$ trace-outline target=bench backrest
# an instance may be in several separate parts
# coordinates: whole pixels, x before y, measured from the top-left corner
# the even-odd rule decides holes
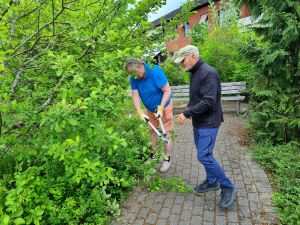
[[[221,83],[221,93],[222,95],[226,95],[237,96],[246,91],[246,82],[230,82],[226,83]],[[171,86],[172,92],[172,100],[175,101],[188,101],[189,97],[189,85],[182,85],[178,86]],[[229,98],[227,98],[229,100],[231,99]],[[226,99],[226,98],[224,98],[225,101]]]

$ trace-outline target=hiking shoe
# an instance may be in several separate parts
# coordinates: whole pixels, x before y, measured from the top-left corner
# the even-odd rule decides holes
[[[195,192],[197,193],[201,193],[217,190],[221,189],[220,188],[220,187],[219,183],[216,182],[212,184],[209,184],[207,180],[204,181],[204,182],[200,184],[195,186],[194,189]]]
[[[171,165],[171,160],[167,161],[168,160],[164,160],[162,165],[160,169],[160,172],[164,172],[168,171]]]
[[[235,187],[231,188],[222,188],[221,193],[221,198],[219,204],[220,207],[222,208],[226,208],[230,206],[234,201],[236,198],[237,192],[237,188]]]

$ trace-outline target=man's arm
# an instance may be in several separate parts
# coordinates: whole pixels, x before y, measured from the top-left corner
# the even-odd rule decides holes
[[[164,107],[169,99],[171,95],[171,88],[168,82],[167,84],[162,87],[161,89],[163,92],[163,96],[161,101],[161,105]]]
[[[132,99],[135,109],[137,110],[141,108],[140,103],[139,94],[138,90],[132,90]]]
[[[207,74],[206,81],[205,79],[205,84],[203,88],[203,97],[201,101],[195,105],[186,109],[183,113],[186,118],[187,118],[201,114],[211,109],[216,101],[218,88],[218,81],[214,75],[212,74]]]

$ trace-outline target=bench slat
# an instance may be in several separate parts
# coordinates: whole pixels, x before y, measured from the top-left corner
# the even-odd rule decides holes
[[[229,83],[225,82],[227,83],[221,83],[222,88],[223,87],[228,86],[246,86],[246,82],[227,82]]]
[[[222,95],[221,100],[225,100],[226,102],[226,100],[231,101],[243,101],[245,98],[245,96],[223,96]]]
[[[224,90],[238,90],[242,91],[246,90],[246,87],[244,86],[224,86],[226,87],[221,87],[222,92]]]
[[[189,100],[189,98],[172,98],[172,101],[175,102],[188,102]]]
[[[177,89],[189,89],[189,85],[182,85],[178,86],[171,86],[172,91],[174,88],[174,90]]]
[[[174,97],[179,96],[179,97],[184,96],[189,96],[189,93],[172,93],[173,98]]]
[[[221,93],[222,95],[231,94],[238,94],[243,93],[239,90],[225,90],[223,91],[222,89]]]

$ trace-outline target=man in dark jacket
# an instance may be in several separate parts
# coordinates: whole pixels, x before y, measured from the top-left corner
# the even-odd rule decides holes
[[[237,193],[237,189],[224,173],[220,165],[213,156],[212,152],[215,144],[219,127],[224,120],[221,105],[221,87],[219,74],[216,69],[206,64],[203,60],[199,58],[199,52],[197,47],[191,45],[187,45],[179,50],[174,63],[180,63],[185,70],[191,73],[190,80],[189,102],[185,111],[179,115],[178,119],[180,124],[184,124],[187,118],[192,118],[194,140],[197,150],[197,158],[202,163],[205,168],[206,174],[206,180],[202,183],[194,187],[195,192],[201,193],[221,189],[221,199],[218,205],[222,208],[228,207],[234,202]]]

